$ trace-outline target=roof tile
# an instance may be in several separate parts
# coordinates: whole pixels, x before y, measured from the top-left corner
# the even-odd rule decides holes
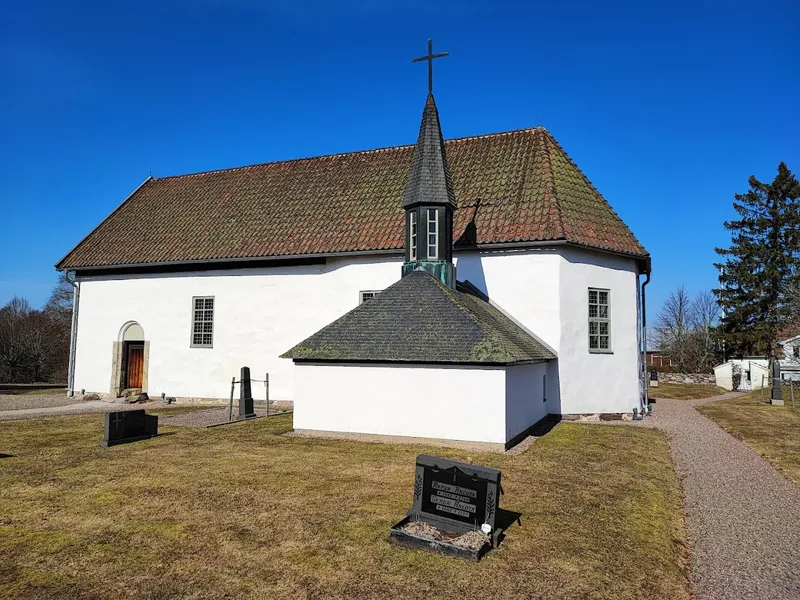
[[[403,249],[403,190],[412,159],[411,145],[271,163],[188,175],[149,179],[56,265],[62,269],[242,258],[257,258]],[[456,202],[454,237],[461,245],[561,240],[645,259],[648,254],[616,213],[543,127],[445,141]]]

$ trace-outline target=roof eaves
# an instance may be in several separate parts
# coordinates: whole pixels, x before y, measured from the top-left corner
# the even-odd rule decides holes
[[[115,214],[141,189],[150,181],[155,178],[151,175],[150,175],[140,184],[108,215],[94,228],[88,233],[77,243],[54,265],[57,270],[73,270],[71,269],[63,269],[61,266],[67,258],[97,230]]]
[[[553,143],[555,147],[573,167],[580,175],[594,193],[597,199],[604,203],[613,216],[627,229],[632,238],[645,253],[649,260],[649,255],[643,245],[633,233],[633,232],[605,198],[593,184],[583,171],[563,148],[560,144],[549,132],[545,130],[549,139]]]

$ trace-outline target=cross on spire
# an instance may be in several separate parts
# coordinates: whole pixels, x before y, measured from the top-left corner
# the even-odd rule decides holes
[[[448,56],[450,52],[443,52],[434,55],[432,48],[432,39],[428,38],[428,55],[412,59],[412,62],[428,61],[428,86],[429,94],[432,94],[432,61],[435,59]]]

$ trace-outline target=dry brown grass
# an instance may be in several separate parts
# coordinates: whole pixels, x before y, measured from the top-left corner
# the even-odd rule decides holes
[[[725,389],[714,385],[704,384],[660,383],[659,387],[649,387],[649,397],[656,399],[665,398],[683,400],[701,399],[721,395],[727,393]]]
[[[721,426],[724,430],[745,443],[768,461],[778,470],[800,485],[800,401],[797,408],[792,407],[788,394],[788,389],[784,389],[785,406],[775,406],[760,402],[762,395],[761,390],[736,398],[714,402],[698,406],[698,410]],[[771,390],[765,389],[763,396],[765,400],[769,398]],[[795,389],[795,393],[800,400],[800,393]]]
[[[0,423],[0,451],[14,456],[0,459],[0,595],[9,598],[103,599],[126,598],[497,598],[688,599],[685,539],[681,511],[681,494],[663,433],[634,427],[561,423],[521,456],[478,454],[437,448],[285,437],[292,421],[289,415],[205,430],[164,427],[163,437],[103,450],[101,415],[42,420]],[[387,532],[411,505],[415,456],[422,451],[503,469],[503,507],[523,513],[521,526],[512,526],[503,545],[477,564],[390,545]]]

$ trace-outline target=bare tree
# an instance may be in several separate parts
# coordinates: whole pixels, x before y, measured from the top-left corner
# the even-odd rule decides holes
[[[700,372],[708,370],[717,358],[713,336],[719,317],[719,307],[713,294],[707,291],[699,293],[695,298],[691,298],[682,285],[669,294],[657,319],[656,328],[661,349],[670,354],[674,366],[683,372]]]
[[[684,287],[680,286],[669,294],[657,319],[656,328],[658,335],[658,341],[662,349],[670,354],[674,365],[681,371],[685,371],[688,360],[688,339],[692,328],[691,317],[691,300]]]
[[[715,328],[718,324],[720,313],[719,306],[715,296],[711,291],[706,290],[698,294],[693,300],[691,306],[692,336],[693,342],[691,346],[691,361],[694,371],[704,371],[713,366],[717,355],[715,341],[713,336]]]
[[[0,310],[0,376],[3,380],[13,382],[18,381],[24,369],[27,358],[25,348],[24,334],[25,322],[32,310],[29,304],[25,299],[15,296],[7,305]]]
[[[72,287],[62,274],[43,310],[34,310],[26,300],[16,297],[0,310],[0,382],[12,382],[65,381],[69,354],[72,308]]]

